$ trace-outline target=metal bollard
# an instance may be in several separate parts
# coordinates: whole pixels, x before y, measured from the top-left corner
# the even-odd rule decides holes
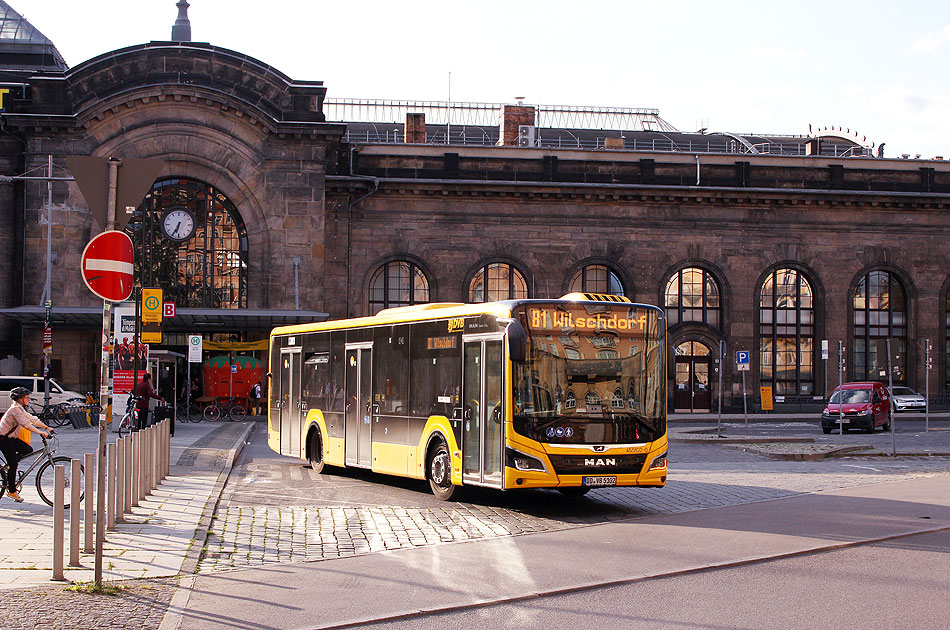
[[[107,445],[107,468],[106,472],[107,476],[106,517],[107,517],[106,524],[107,530],[114,531],[115,527],[116,486],[116,446],[113,442]]]
[[[94,478],[95,468],[95,454],[87,452],[84,456],[84,487],[85,491],[84,510],[84,540],[83,553],[94,553],[94,498],[95,494],[94,490],[95,486]]]
[[[83,479],[82,478],[81,461],[77,459],[71,459],[71,465],[70,478],[71,482],[70,513],[70,525],[69,566],[74,567],[80,566],[80,534],[81,492]]]
[[[131,477],[132,481],[131,490],[131,506],[139,506],[140,495],[141,473],[141,432],[136,432],[131,434],[132,441],[133,461],[131,469]]]
[[[54,469],[54,500],[53,535],[53,574],[51,580],[56,581],[65,581],[63,570],[64,566],[64,512],[65,490],[65,466],[57,465]]]
[[[145,437],[143,441],[144,452],[143,461],[144,468],[143,475],[144,480],[143,491],[143,495],[147,496],[147,495],[151,494],[151,470],[152,460],[151,456],[152,438],[151,426],[145,430]]]
[[[131,513],[133,489],[132,481],[133,479],[132,464],[133,460],[132,437],[133,436],[129,435],[122,439],[125,443],[125,475],[124,514]]]
[[[115,509],[115,522],[120,523],[124,521],[125,491],[125,439],[119,438],[116,442],[116,484]]]
[[[159,459],[160,469],[160,481],[164,481],[168,475],[167,464],[168,459],[167,455],[169,444],[169,422],[167,419],[163,421],[163,426],[161,432],[161,447]]]

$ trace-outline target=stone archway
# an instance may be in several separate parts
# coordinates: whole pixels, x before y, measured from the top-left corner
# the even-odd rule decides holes
[[[675,347],[674,409],[675,412],[701,413],[710,411],[712,401],[710,383],[710,379],[712,372],[712,354],[709,347],[701,341],[692,341],[684,341]]]

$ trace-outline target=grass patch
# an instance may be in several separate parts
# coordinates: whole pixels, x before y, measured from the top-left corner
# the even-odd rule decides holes
[[[71,585],[64,588],[64,590],[74,592],[88,594],[98,594],[114,596],[119,595],[126,587],[111,583],[104,583],[101,585],[97,585],[92,581],[86,582],[75,582]]]

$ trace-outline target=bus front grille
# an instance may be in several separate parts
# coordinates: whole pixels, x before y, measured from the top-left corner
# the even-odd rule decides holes
[[[604,455],[594,454],[592,455],[550,455],[550,459],[555,472],[558,475],[573,474],[597,475],[602,474],[640,474],[646,460],[646,454],[626,455]]]

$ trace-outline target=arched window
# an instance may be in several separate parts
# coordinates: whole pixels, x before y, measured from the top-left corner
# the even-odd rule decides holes
[[[524,299],[528,297],[527,284],[523,275],[512,265],[505,263],[491,263],[481,268],[473,277],[469,286],[469,301],[473,303],[488,302],[512,299]]]
[[[135,251],[135,281],[146,286],[162,286],[165,300],[181,307],[236,309],[247,308],[248,265],[248,247],[247,230],[235,206],[222,192],[203,182],[186,178],[166,178],[156,182],[132,217],[126,229],[132,239]]]
[[[594,391],[589,391],[585,396],[585,404],[589,407],[598,407],[601,405],[602,401],[601,397]]]
[[[679,271],[670,278],[667,284],[665,294],[665,305],[669,326],[682,322],[700,322],[715,327],[720,326],[720,292],[718,284],[713,276],[704,269],[691,267]]]
[[[409,261],[392,261],[381,266],[375,273],[370,281],[369,294],[369,314],[375,314],[386,308],[427,303],[429,299],[429,287],[427,278],[420,268]]]
[[[624,409],[624,403],[623,392],[619,388],[615,390],[611,400],[611,408],[618,409]]]
[[[853,375],[856,380],[888,381],[888,361],[886,349],[886,339],[891,338],[891,364],[893,372],[893,381],[903,383],[905,379],[907,322],[905,291],[896,276],[886,271],[871,271],[860,280],[855,292],[853,304],[854,339],[853,360]]]
[[[576,396],[572,390],[568,390],[565,401],[565,409],[576,409]]]
[[[625,296],[625,290],[619,276],[615,271],[604,265],[588,265],[576,273],[569,284],[569,292],[595,293]]]
[[[814,297],[811,285],[801,273],[794,269],[785,268],[773,271],[763,282],[760,292],[759,323],[760,329],[760,384],[765,386],[772,385],[774,395],[809,395],[814,393]]]

